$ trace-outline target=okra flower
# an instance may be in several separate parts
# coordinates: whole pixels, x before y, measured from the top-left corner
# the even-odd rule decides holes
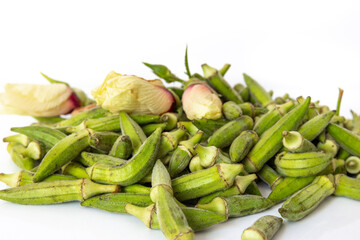
[[[115,113],[117,112],[124,111],[128,113],[145,114],[161,114],[171,110],[175,102],[173,95],[163,86],[161,80],[148,81],[139,77],[131,75],[122,75],[115,72],[110,72],[105,79],[103,83],[92,91],[92,95],[99,106],[100,104],[103,108]]]
[[[72,89],[63,84],[39,85],[35,84],[6,84],[4,88],[5,92],[0,94],[0,113],[47,117],[60,115],[69,113],[75,108],[80,106],[80,101]]]
[[[187,118],[191,120],[196,119],[200,119],[204,118],[209,119],[217,119],[221,118],[222,114],[222,103],[215,91],[205,84],[193,84],[188,87],[183,94],[182,99],[183,108],[186,114]]]

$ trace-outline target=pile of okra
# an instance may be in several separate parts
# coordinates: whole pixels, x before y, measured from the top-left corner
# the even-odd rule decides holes
[[[38,122],[28,126],[10,128],[16,134],[3,139],[9,144],[7,149],[14,163],[23,170],[13,173],[0,175],[0,180],[11,187],[0,191],[0,199],[19,204],[53,204],[79,200],[82,206],[91,207],[115,213],[125,213],[138,217],[149,229],[161,229],[166,239],[195,239],[194,233],[226,221],[230,218],[241,217],[263,211],[283,202],[278,212],[287,221],[297,221],[307,216],[330,195],[340,196],[360,200],[360,116],[354,113],[352,119],[347,119],[339,115],[342,91],[340,91],[338,103],[335,110],[304,97],[291,98],[288,94],[282,97],[274,97],[252,78],[244,74],[245,84],[236,84],[233,88],[223,78],[231,65],[227,64],[219,70],[213,69],[212,74],[189,74],[189,78],[205,82],[221,96],[223,117],[217,120],[205,119],[188,120],[179,101],[176,110],[160,115],[146,115],[110,112],[97,105],[68,118],[57,117],[37,118]],[[271,239],[284,220],[273,216],[267,216],[260,219],[243,232],[242,239]],[[158,76],[168,82],[178,79],[166,66],[146,64]],[[265,182],[271,190],[270,196],[262,196],[257,186],[260,181]],[[176,99],[181,99],[186,85],[182,87],[169,87]],[[203,64],[204,72],[211,67]]]

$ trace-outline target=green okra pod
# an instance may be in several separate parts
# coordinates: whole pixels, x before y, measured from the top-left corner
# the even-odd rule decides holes
[[[330,121],[335,114],[335,112],[333,111],[328,111],[330,112],[323,113],[309,120],[299,127],[298,132],[304,136],[304,138],[310,141],[314,140],[317,136],[323,132],[330,122]]]
[[[178,121],[177,127],[179,128],[183,127],[191,136],[195,135],[199,130],[192,122],[188,121],[180,121],[179,123]]]
[[[259,138],[257,133],[255,131],[251,130],[246,130],[248,131],[244,131],[237,137],[234,140],[231,144],[229,152],[230,157],[233,162],[239,162],[244,159],[254,145],[258,142]]]
[[[324,199],[333,194],[335,190],[334,179],[333,175],[322,176],[316,177],[312,183],[306,187],[302,189],[293,195],[284,202],[282,206],[279,210],[279,212],[283,218],[293,221],[297,221],[303,218],[311,213]]]
[[[230,196],[244,194],[246,190],[250,183],[251,183],[257,178],[255,174],[249,174],[251,175],[240,176],[236,176],[235,179],[233,186],[227,189],[220,191],[212,193],[199,199],[198,204],[203,204],[211,202],[215,197],[228,197]]]
[[[120,125],[122,133],[129,136],[131,140],[134,154],[138,151],[140,147],[146,139],[146,135],[145,134],[141,128],[128,114],[124,112],[120,112],[119,114],[120,118]]]
[[[168,191],[173,196],[173,192],[171,184],[171,179],[169,174],[166,168],[160,160],[157,160],[153,168],[152,173],[152,179],[151,184],[152,182],[152,187],[150,193],[150,197],[153,202],[156,202],[158,194],[158,190],[161,186],[162,187]]]
[[[241,132],[252,129],[253,125],[253,119],[247,116],[241,116],[241,117],[226,124],[214,132],[210,138],[208,140],[208,146],[214,146],[220,148],[226,147],[231,145],[231,144],[237,136],[238,137]]]
[[[340,148],[339,152],[338,150],[337,158],[340,159],[346,160],[350,155],[350,153],[341,148]]]
[[[52,148],[48,152],[43,159],[39,166],[39,167],[34,176],[34,182],[38,182],[42,180],[56,171],[60,169],[60,168],[74,159],[87,147],[89,146],[89,139],[92,132],[88,129],[84,129],[76,133],[71,134],[60,141]]]
[[[351,198],[356,200],[360,200],[360,179],[358,178],[352,178],[347,176],[343,174],[336,174],[335,177],[336,190],[335,190],[334,194],[338,196],[343,196]]]
[[[243,100],[242,100],[240,95],[235,91],[217,70],[213,68],[206,64],[202,64],[202,68],[204,72],[204,75],[207,75],[206,79],[209,84],[219,93],[226,99],[230,101],[232,101],[236,103],[243,103]]]
[[[249,102],[247,102],[239,104],[240,109],[241,108],[243,115],[245,115],[249,116],[253,118],[256,116],[256,110],[253,104]]]
[[[149,195],[151,190],[151,189],[152,188],[148,187],[138,184],[134,184],[132,185],[131,185],[123,187],[122,192],[127,193],[131,193],[142,194]]]
[[[246,74],[245,73],[243,74],[245,82],[250,91],[251,96],[255,99],[254,100],[262,106],[266,106],[272,102],[272,98],[268,92],[256,81]]]
[[[81,124],[74,126],[68,127],[66,128],[66,132],[71,133],[73,133],[81,130],[86,128],[91,129],[95,131],[116,131],[116,132],[120,131],[120,122],[119,115],[115,114],[95,119],[88,119],[84,120]]]
[[[44,146],[37,141],[31,141],[26,148],[21,154],[22,157],[26,157],[30,158],[34,160],[38,160],[42,159],[46,152],[45,146]]]
[[[272,189],[274,189],[277,185],[283,181],[283,177],[279,175],[276,171],[269,166],[268,165],[264,165],[262,169],[258,172],[258,176]]]
[[[190,160],[189,167],[190,172],[197,172],[195,171],[203,170],[204,168],[201,164],[201,160],[199,156],[197,155],[195,156]]]
[[[165,130],[167,127],[167,123],[155,123],[151,124],[145,125],[142,127],[142,129],[146,136],[150,136],[156,129],[160,127],[161,129]]]
[[[317,148],[321,151],[328,153],[332,155],[332,157],[335,157],[339,149],[339,147],[335,141],[331,139],[326,139],[325,142],[320,142],[317,144]]]
[[[27,136],[23,134],[17,134],[15,135],[9,136],[4,138],[3,141],[4,142],[9,142],[18,143],[25,147],[27,147],[30,142],[30,138]]]
[[[281,148],[282,144],[282,132],[296,129],[302,120],[307,111],[307,110],[311,100],[309,96],[304,102],[296,107],[285,115],[263,134],[260,139],[257,143],[252,149],[249,153],[244,162],[245,169],[249,172],[255,172],[259,171],[262,167],[269,159],[275,155],[277,151]]]
[[[57,124],[58,127],[72,126],[76,126],[83,122],[84,120],[91,119],[95,119],[105,117],[108,112],[108,111],[104,109],[100,106],[97,106],[97,107],[86,110],[68,119],[62,121]]]
[[[302,177],[311,176],[315,175],[320,172],[327,167],[330,163],[332,159],[332,155],[328,153],[317,152],[295,153],[282,152],[276,156],[275,163],[277,170],[281,175],[291,177]]]
[[[155,163],[160,143],[161,134],[161,130],[159,127],[150,137],[146,139],[137,152],[131,159],[120,165],[113,165],[105,163],[99,162],[88,168],[86,170],[89,175],[90,179],[99,182],[113,184],[118,184],[124,186],[130,185],[135,183],[139,181],[147,175],[151,170]]]
[[[166,127],[166,131],[167,129],[168,131],[174,129],[177,125],[178,121],[178,117],[177,114],[176,114],[172,112],[166,112],[168,113],[164,113],[161,117],[162,120],[166,123],[167,123]]]
[[[360,157],[360,135],[358,135],[338,125],[331,123],[327,128],[327,130],[331,137],[345,150],[349,152],[349,153],[358,157]]]
[[[137,114],[131,114],[129,115],[137,124],[141,125],[155,123],[162,123],[163,121],[159,115],[155,115]]]
[[[324,170],[317,174],[318,176],[322,175],[335,174],[346,173],[345,165],[345,161],[342,159],[337,159],[333,158],[331,161],[331,162]]]
[[[161,138],[160,142],[160,146],[158,156],[158,158],[161,158],[165,156],[172,151],[173,151],[177,148],[178,144],[181,140],[185,136],[186,132],[183,128],[179,128],[170,132],[163,132]]]
[[[283,131],[282,135],[283,135],[282,143],[286,151],[295,153],[310,152],[317,151],[317,149],[315,145],[311,142],[303,137],[299,132],[295,131]]]
[[[49,127],[41,126],[29,126],[25,127],[21,127],[11,128],[11,132],[12,131],[23,134],[34,140],[38,141],[44,144],[46,147],[51,148],[61,140],[65,138],[66,136],[65,134],[55,129]]]
[[[80,164],[76,162],[71,162],[61,168],[62,170],[62,174],[65,175],[69,175],[78,178],[89,178],[88,174],[86,172],[85,168]]]
[[[129,136],[125,135],[122,135],[118,137],[112,147],[109,153],[109,156],[111,156],[123,159],[128,159],[131,155],[133,150],[132,149],[132,144],[130,139]]]
[[[8,174],[0,173],[0,181],[6,184],[11,187],[16,187],[25,185],[29,184],[33,184],[33,176],[34,174],[30,172],[25,170],[23,170],[10,174]],[[75,180],[76,178],[72,176],[66,176],[58,174],[53,174],[55,175],[51,175],[43,180],[44,181],[48,181],[67,180]]]
[[[268,199],[269,199],[275,202],[279,202],[287,198],[299,190],[310,184],[315,178],[315,176],[312,176],[308,177],[301,177],[297,178],[291,177],[286,177],[278,184],[272,189],[272,191],[268,197]]]
[[[211,202],[204,204],[197,204],[196,207],[198,208],[216,212],[224,215],[230,217],[239,217],[254,214],[265,210],[273,206],[274,204],[270,199],[264,198],[260,196],[252,195],[236,195],[228,197],[218,197],[214,198]]]
[[[66,120],[65,118],[59,117],[32,117],[38,121],[38,123],[39,123],[47,125],[54,125],[62,121]]]
[[[82,201],[96,195],[106,193],[117,192],[119,189],[119,187],[115,185],[106,185],[98,184],[93,182],[88,179],[80,179],[76,180],[64,180],[44,182],[37,183],[25,185],[19,187],[6,189],[0,191],[0,199],[11,202],[20,204],[29,205],[50,204],[66,202],[73,201]]]
[[[210,119],[194,119],[196,120],[192,120],[192,122],[198,129],[202,130],[205,134],[210,135],[212,135],[215,131],[223,126],[230,121],[223,119],[214,120]]]
[[[239,105],[236,103],[232,101],[227,101],[229,102],[225,102],[222,106],[222,111],[225,118],[229,120],[233,120],[241,116],[242,115],[242,111]]]
[[[9,153],[12,160],[15,164],[17,166],[22,169],[26,170],[30,170],[34,168],[35,166],[35,161],[32,159],[28,157],[25,157],[21,154],[27,149],[22,145],[14,142],[8,144],[7,149],[8,153]]]
[[[103,210],[110,212],[121,213],[126,213],[125,206],[130,203],[140,207],[144,207],[153,204],[149,196],[145,194],[131,193],[108,193],[93,197],[86,200],[81,203],[81,206],[91,207]]]
[[[226,76],[225,75],[231,66],[230,64],[224,64],[224,65],[219,71],[219,72],[222,76]]]
[[[95,132],[90,136],[89,143],[90,147],[102,151],[102,152],[109,153],[113,146],[115,142],[118,138],[120,135],[116,133],[110,132]]]
[[[346,171],[351,174],[358,174],[360,171],[360,158],[355,156],[351,156],[346,159],[345,164]]]
[[[79,156],[76,160],[86,167],[90,167],[99,162],[105,163],[113,165],[120,165],[126,162],[126,160],[111,156],[103,154],[94,153],[86,152],[82,152],[80,158]]]
[[[281,226],[283,222],[283,219],[275,216],[268,215],[260,218],[250,227],[244,230],[244,231],[241,237],[241,240],[270,240],[274,236]]]
[[[232,186],[236,176],[243,170],[243,166],[240,164],[231,164],[221,163],[213,166],[213,167],[195,172],[181,176],[172,180],[172,185],[175,197],[180,201],[192,199],[204,196],[216,191],[222,190],[228,188]]]
[[[273,126],[278,120],[292,108],[293,108],[294,104],[292,101],[290,101],[281,105],[275,105],[274,108],[270,110],[262,116],[260,118],[255,124],[253,130],[260,136],[267,130]]]
[[[196,152],[199,158],[200,164],[203,168],[208,168],[212,166],[217,163],[232,163],[230,159],[221,152],[220,149],[214,146],[210,146],[206,147],[199,144],[195,146],[195,152]]]

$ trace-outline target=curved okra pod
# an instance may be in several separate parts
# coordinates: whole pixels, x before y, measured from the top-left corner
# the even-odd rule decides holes
[[[241,116],[241,117],[226,124],[214,132],[210,138],[208,140],[208,146],[214,146],[220,148],[226,147],[229,146],[240,133],[246,130],[252,129],[253,125],[253,119],[247,116]]]
[[[275,155],[282,145],[281,141],[283,136],[282,135],[282,131],[289,131],[297,128],[307,111],[307,110],[311,100],[309,96],[304,102],[296,107],[285,115],[263,134],[260,139],[257,143],[252,149],[249,153],[244,162],[245,169],[249,172],[255,172],[259,171],[262,167],[269,159]]]
[[[317,151],[317,149],[315,145],[311,142],[303,137],[299,132],[295,131],[283,131],[282,135],[283,135],[282,143],[286,151],[295,153],[312,152]]]
[[[333,175],[322,176],[316,177],[312,183],[306,187],[297,192],[284,202],[282,206],[279,210],[279,212],[283,218],[293,221],[297,221],[303,218],[312,212],[324,199],[333,194],[335,190],[334,179]]]
[[[160,142],[160,146],[158,156],[158,158],[161,158],[165,156],[170,152],[176,149],[180,140],[185,136],[186,132],[183,128],[179,128],[179,129],[171,131],[172,132],[163,132],[161,138]]]
[[[189,225],[185,216],[180,207],[172,196],[167,189],[160,185],[157,190],[156,207],[157,215],[159,223],[160,228],[166,238],[171,240],[190,239],[194,239],[194,233]]]
[[[234,182],[233,186],[227,189],[221,191],[215,192],[201,198],[198,202],[198,204],[203,204],[211,202],[215,197],[227,197],[235,195],[244,194],[246,190],[250,183],[252,183],[258,177],[254,174],[249,174],[251,175],[240,176],[236,176]]]
[[[34,176],[34,182],[38,182],[42,180],[53,173],[72,160],[76,158],[85,148],[89,146],[89,138],[92,132],[87,129],[85,129],[70,135],[60,141],[52,148],[48,152],[45,156],[40,164],[38,169]]]
[[[274,108],[270,110],[262,116],[260,118],[255,124],[253,130],[260,136],[267,130],[273,126],[276,122],[294,106],[294,102],[290,101],[281,105],[275,105]]]
[[[347,176],[343,174],[337,174],[339,175],[335,175],[335,179],[336,189],[334,193],[335,195],[348,197],[356,200],[360,200],[360,179],[358,178],[352,178]]]
[[[213,68],[206,64],[202,64],[202,68],[204,72],[204,76],[205,75],[209,77],[206,77],[207,82],[219,93],[226,99],[230,101],[232,101],[236,103],[243,103],[243,101],[237,91],[235,91],[217,70]]]
[[[20,204],[29,205],[50,204],[66,202],[73,201],[82,201],[96,195],[106,193],[117,192],[119,189],[119,187],[115,185],[106,185],[98,184],[93,182],[88,179],[79,179],[77,180],[64,180],[45,182],[30,184],[14,188],[5,189],[0,191],[0,199],[11,202]]]
[[[178,117],[177,114],[170,112],[166,112],[168,113],[164,113],[161,117],[161,118],[163,121],[163,122],[167,123],[166,127],[166,131],[167,129],[168,131],[174,129],[177,125],[178,121]]]
[[[131,185],[123,187],[122,192],[127,193],[131,193],[142,194],[149,195],[151,190],[151,189],[152,188],[148,187],[138,184],[134,184],[132,185]]]
[[[103,154],[94,153],[86,152],[82,152],[80,157],[76,158],[76,160],[82,164],[87,167],[91,167],[92,166],[96,163],[100,162],[109,164],[114,165],[120,165],[126,162],[126,160],[111,156]]]
[[[109,111],[104,109],[100,106],[97,106],[97,107],[89,109],[78,114],[68,119],[62,121],[57,124],[57,127],[74,126],[76,126],[83,122],[84,120],[91,119],[95,119],[105,117],[108,112]]]
[[[283,181],[283,177],[278,174],[277,172],[267,165],[264,165],[262,169],[258,172],[258,176],[272,189],[274,189],[277,185]]]
[[[237,137],[235,139],[231,144],[229,152],[232,162],[239,162],[244,159],[254,145],[258,142],[259,138],[257,133],[255,131],[251,130],[246,130],[248,131],[244,131]]]
[[[75,162],[71,162],[66,165],[62,167],[62,174],[65,175],[69,175],[78,178],[89,178],[88,173],[87,175],[85,168],[80,164]]]
[[[287,198],[299,190],[310,184],[315,178],[315,176],[311,176],[309,177],[301,177],[297,178],[289,177],[284,178],[283,180],[272,189],[272,191],[268,197],[268,198],[276,203],[281,201]]]
[[[120,112],[119,114],[120,118],[120,125],[122,133],[129,136],[131,140],[133,149],[133,154],[137,153],[140,147],[144,142],[146,140],[146,136],[141,128],[128,114],[124,112]]]
[[[188,133],[192,136],[194,136],[199,130],[192,122],[188,121],[180,121],[179,123],[178,121],[177,127],[180,128],[182,127],[185,128]]]
[[[230,217],[239,217],[254,214],[265,210],[273,206],[274,204],[270,199],[264,198],[260,196],[252,195],[236,195],[228,197],[218,197],[214,198],[211,202],[204,204],[197,204],[196,207],[198,208],[216,212],[224,215]]]
[[[23,145],[13,142],[8,144],[7,149],[8,153],[9,153],[12,160],[15,164],[17,166],[22,169],[26,170],[30,170],[34,168],[35,166],[35,161],[32,159],[31,158],[22,156],[22,153],[27,150],[26,149]]]
[[[16,187],[25,185],[29,184],[33,184],[33,173],[30,172],[25,170],[23,170],[10,174],[8,174],[0,173],[0,181],[6,184],[11,187]],[[58,174],[54,174],[44,179],[43,181],[47,181],[68,180],[75,180],[76,178],[72,176],[66,176]]]
[[[39,141],[39,142],[44,144],[46,147],[51,148],[61,140],[65,138],[66,136],[65,134],[55,129],[49,127],[41,126],[29,126],[25,127],[21,127],[11,128],[11,132],[12,131],[23,134],[27,136],[33,140]]]
[[[88,168],[86,170],[89,175],[90,179],[99,182],[113,184],[117,184],[125,186],[133,184],[139,181],[147,175],[151,170],[155,163],[160,143],[161,133],[161,129],[159,128],[148,138],[145,141],[134,156],[123,164],[119,165],[113,165],[99,162]]]
[[[182,210],[187,220],[190,227],[195,231],[199,231],[225,221],[228,219],[225,215],[214,212],[192,207],[181,207],[181,211]],[[150,229],[160,229],[158,218],[156,213],[156,209],[154,204],[147,207],[139,207],[132,204],[127,204],[126,209],[128,213],[137,217]]]
[[[334,138],[337,143],[345,150],[351,154],[360,157],[360,135],[358,135],[346,129],[335,124],[331,123],[327,128],[327,130],[331,137]]]
[[[173,153],[170,159],[169,166],[169,173],[171,177],[176,176],[179,174],[188,166],[191,159],[194,155],[195,154],[194,150],[194,146],[202,139],[203,133],[201,130],[200,131],[189,139],[185,141],[181,141],[178,146]]]
[[[155,115],[137,114],[131,114],[129,115],[137,124],[141,125],[155,123],[162,123],[163,121],[159,115]]]
[[[304,123],[304,124],[299,127],[298,132],[304,136],[304,138],[310,141],[314,140],[317,136],[323,132],[330,122],[335,113],[334,111],[331,111],[324,113],[317,116]]]
[[[100,118],[94,119],[88,119],[84,120],[81,124],[75,126],[71,126],[66,128],[66,132],[71,133],[73,133],[81,130],[86,128],[91,129],[95,131],[120,131],[120,122],[119,115],[115,114],[116,115],[111,115]]]
[[[14,135],[3,138],[3,142],[9,142],[18,143],[24,146],[25,147],[27,147],[30,142],[30,138],[27,136],[23,134],[17,134],[15,135]]]
[[[89,143],[90,147],[95,148],[93,149],[99,150],[106,153],[109,153],[116,140],[118,139],[120,135],[116,133],[112,132],[95,132],[90,136]]]
[[[130,139],[129,136],[125,135],[122,135],[118,137],[112,147],[109,153],[109,156],[111,156],[123,159],[127,159],[131,156],[132,152],[132,144]]]
[[[291,177],[302,177],[311,176],[315,175],[320,172],[327,167],[330,163],[332,159],[332,155],[328,153],[316,152],[296,153],[292,153],[282,152],[276,156],[275,163],[277,170],[281,175]]]
[[[283,219],[275,216],[268,215],[260,218],[250,227],[244,230],[242,236],[241,235],[241,240],[270,240],[274,236],[281,226],[283,222]]]
[[[152,173],[152,179],[151,184],[152,182],[152,187],[150,191],[150,197],[153,202],[157,202],[158,190],[161,186],[162,187],[168,191],[173,196],[173,192],[171,184],[171,179],[169,174],[166,168],[160,160],[157,160],[153,168]]]
[[[360,158],[355,156],[351,156],[346,159],[345,164],[346,171],[351,174],[358,174],[360,171]]]
[[[150,136],[156,129],[160,127],[163,130],[165,130],[167,126],[167,123],[156,123],[152,124],[149,124],[142,127],[142,129],[146,136]]]
[[[130,203],[140,207],[144,207],[153,204],[149,196],[149,195],[133,193],[109,193],[90,198],[82,202],[81,206],[97,208],[103,210],[110,212],[119,213],[126,213],[125,206]]]
[[[231,164],[221,163],[217,164],[210,168],[202,170],[179,177],[172,180],[172,185],[174,194],[176,198],[180,201],[201,197],[210,194],[210,193],[228,188],[232,186],[236,176],[243,170],[243,166],[240,164]]]
[[[232,101],[227,101],[229,102],[225,102],[222,106],[222,111],[225,118],[229,120],[233,120],[241,116],[242,115],[242,111],[239,105],[236,103]]]
[[[230,121],[223,119],[214,120],[210,119],[194,119],[196,120],[192,120],[192,122],[198,129],[202,130],[205,134],[210,135],[212,135],[215,131],[223,126]]]
[[[272,98],[268,92],[256,81],[246,74],[245,73],[243,74],[245,82],[250,91],[251,96],[255,99],[254,100],[262,106],[266,106],[272,102]]]

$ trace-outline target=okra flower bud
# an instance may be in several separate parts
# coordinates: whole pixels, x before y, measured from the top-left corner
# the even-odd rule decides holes
[[[191,120],[196,119],[200,119],[204,118],[209,119],[217,119],[221,118],[222,114],[222,103],[220,99],[216,93],[208,85],[204,84],[193,84],[188,87],[183,94],[182,99],[183,108],[186,114],[187,118]]]

